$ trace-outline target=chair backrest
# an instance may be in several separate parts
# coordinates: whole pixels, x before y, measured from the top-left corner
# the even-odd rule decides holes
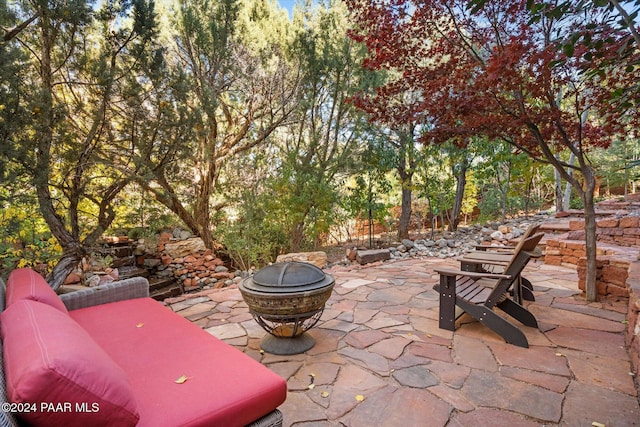
[[[514,254],[518,252],[522,247],[527,239],[537,233],[538,230],[541,224],[540,223],[536,223],[531,225],[530,225],[524,233],[516,246],[514,250]]]
[[[508,290],[514,281],[518,279],[520,274],[531,258],[536,255],[535,251],[538,244],[544,235],[543,233],[538,233],[520,241],[518,247],[508,265],[505,267],[504,274],[509,276],[510,278],[501,279],[497,282],[490,295],[487,299],[485,305],[489,307],[493,307],[502,300],[503,296]]]
[[[514,250],[513,255],[509,263],[505,269],[505,274],[507,274],[506,271],[509,267],[514,261],[519,253],[523,251],[534,251],[544,234],[542,233],[534,234],[539,228],[541,224],[533,224],[527,229],[518,243]],[[536,236],[540,236],[536,238]]]

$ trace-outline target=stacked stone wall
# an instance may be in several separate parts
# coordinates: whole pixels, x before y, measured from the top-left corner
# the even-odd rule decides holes
[[[629,297],[630,292],[627,283],[630,266],[638,257],[638,251],[629,249],[640,247],[640,216],[626,216],[619,218],[614,217],[602,219],[596,223],[596,233],[598,242],[596,284],[599,295],[604,295]],[[569,231],[564,239],[550,239],[546,241],[545,263],[552,265],[572,264],[577,268],[579,288],[584,291],[586,278],[586,250],[584,224],[583,219],[569,221]]]
[[[631,265],[630,274],[627,283],[630,292],[629,307],[627,319],[627,324],[626,343],[628,347],[633,371],[637,377],[640,373],[640,262],[635,262]]]
[[[621,218],[606,218],[596,222],[596,235],[599,242],[626,247],[633,247],[640,246],[640,216],[626,216]],[[569,227],[568,240],[584,240],[584,220],[580,219],[569,221]]]
[[[229,271],[222,260],[214,255],[211,249],[207,249],[200,238],[192,237],[185,239],[174,239],[170,233],[163,233],[160,237],[158,244],[158,250],[160,254],[161,264],[158,268],[157,276],[166,278],[173,277],[182,285],[184,291],[188,291],[211,287],[218,288],[228,285],[234,278],[234,273]]]

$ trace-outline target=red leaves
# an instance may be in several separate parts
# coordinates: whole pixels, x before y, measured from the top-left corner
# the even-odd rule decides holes
[[[357,98],[355,105],[369,113],[373,120],[388,123],[429,123],[430,130],[424,134],[424,140],[442,142],[450,138],[483,134],[495,138],[504,137],[532,151],[540,144],[561,145],[587,144],[605,146],[609,143],[611,133],[619,131],[623,125],[621,118],[610,111],[615,119],[604,124],[595,121],[596,115],[594,110],[588,125],[580,125],[581,111],[600,109],[606,104],[605,95],[612,92],[606,88],[602,79],[588,79],[578,72],[582,65],[580,57],[569,60],[551,41],[558,29],[549,24],[531,23],[523,0],[489,0],[477,15],[471,15],[467,7],[468,1],[392,0],[347,0],[355,27],[350,33],[351,37],[366,44],[370,54],[364,64],[371,69],[388,70],[388,81],[373,94]],[[607,83],[623,85],[625,75],[607,76]],[[564,61],[564,67],[549,67],[555,61]]]

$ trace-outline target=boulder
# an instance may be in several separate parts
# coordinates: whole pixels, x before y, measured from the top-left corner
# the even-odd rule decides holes
[[[170,242],[165,244],[165,252],[173,258],[183,257],[200,252],[206,250],[205,244],[201,238],[197,237],[174,242]]]
[[[504,235],[503,233],[499,231],[496,231],[491,234],[491,238],[494,240],[504,240]]]
[[[285,262],[293,262],[291,261],[306,262],[312,264],[320,268],[324,268],[327,264],[328,260],[326,252],[321,251],[317,251],[313,252],[290,253],[277,256],[276,263]]]
[[[401,242],[401,244],[405,246],[408,249],[410,249],[414,247],[414,243],[412,240],[408,239],[403,239]]]
[[[357,254],[356,261],[362,265],[378,261],[383,261],[391,259],[391,252],[387,249],[375,249],[373,250],[359,250]]]

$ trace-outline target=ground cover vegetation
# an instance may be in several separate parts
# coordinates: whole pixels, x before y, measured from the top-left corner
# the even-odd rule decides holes
[[[239,268],[247,269],[273,261],[278,253],[305,250],[372,234],[378,224],[404,238],[411,232],[456,227],[468,220],[504,219],[508,216],[554,205],[560,210],[580,206],[587,214],[588,243],[595,249],[594,201],[599,194],[635,191],[638,158],[638,2],[455,1],[363,0],[300,2],[289,17],[275,0],[9,1],[0,1],[0,205],[0,250],[4,271],[20,265],[40,265],[55,289],[104,234],[153,235],[167,227],[182,226],[201,238],[209,248],[227,253]]]

